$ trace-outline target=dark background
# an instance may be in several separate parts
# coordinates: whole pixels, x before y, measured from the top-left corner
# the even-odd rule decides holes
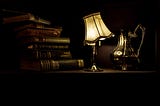
[[[129,0],[131,1],[125,0],[78,0],[74,1],[70,0],[64,1],[66,0],[40,0],[42,1],[34,0],[0,0],[0,9],[9,9],[13,10],[26,12],[30,12],[43,18],[51,21],[53,26],[63,26],[62,36],[71,37],[71,48],[74,58],[84,58],[87,65],[89,64],[90,56],[91,51],[90,48],[83,45],[84,37],[84,27],[83,16],[87,15],[94,12],[101,12],[101,17],[102,15],[103,20],[107,26],[116,36],[115,38],[108,39],[102,42],[102,46],[98,50],[97,63],[100,67],[107,68],[111,68],[110,54],[115,47],[117,43],[117,39],[120,33],[120,28],[127,28],[133,31],[134,29],[139,23],[146,27],[146,33],[144,41],[140,53],[141,62],[141,66],[145,69],[150,69],[159,67],[160,63],[159,50],[160,33],[159,29],[159,16],[158,16],[160,8],[160,0],[148,0],[150,1],[142,0]],[[1,50],[1,57],[3,61],[2,67],[5,69],[10,67],[10,69],[15,68],[14,65],[16,57],[14,53],[13,54],[14,49],[12,46],[13,41],[11,41],[12,35],[0,35],[5,37],[1,37],[1,48],[6,48]]]

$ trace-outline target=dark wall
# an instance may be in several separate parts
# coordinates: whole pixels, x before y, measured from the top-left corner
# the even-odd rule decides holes
[[[50,20],[54,26],[61,26],[63,27],[62,36],[67,36],[71,38],[71,44],[72,52],[75,58],[83,58],[87,61],[89,60],[90,56],[88,52],[92,51],[86,47],[85,48],[83,44],[84,36],[84,23],[82,17],[91,13],[96,12],[101,12],[101,15],[104,21],[107,26],[117,37],[113,40],[112,41],[114,42],[104,43],[99,49],[103,55],[101,54],[98,55],[98,63],[103,67],[108,67],[110,63],[109,55],[117,43],[117,38],[119,36],[119,32],[121,28],[127,28],[133,30],[136,26],[136,25],[140,23],[144,25],[146,28],[146,33],[143,46],[142,47],[141,52],[142,64],[145,65],[150,66],[155,65],[157,61],[156,59],[157,53],[156,42],[155,42],[158,23],[158,19],[157,14],[158,14],[159,4],[158,0],[152,1],[154,0],[145,1],[147,0],[129,0],[131,1],[125,0],[81,0],[75,1],[67,0],[69,1],[61,0],[44,0],[46,1],[40,0],[41,1],[33,0],[1,0],[0,7],[5,9],[9,9],[18,10],[26,12],[31,12],[37,15]],[[157,37],[160,34],[158,33]]]

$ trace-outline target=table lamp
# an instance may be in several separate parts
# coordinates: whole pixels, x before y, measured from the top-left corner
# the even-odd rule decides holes
[[[86,44],[92,46],[93,51],[92,54],[92,64],[91,68],[85,70],[95,72],[99,71],[103,71],[103,70],[97,67],[96,64],[95,58],[97,54],[97,49],[95,48],[97,48],[96,44],[97,46],[97,41],[103,40],[107,38],[113,37],[114,35],[107,27],[104,23],[101,17],[100,12],[95,12],[97,13],[93,13],[85,16],[83,18],[85,25],[85,37],[84,44]]]

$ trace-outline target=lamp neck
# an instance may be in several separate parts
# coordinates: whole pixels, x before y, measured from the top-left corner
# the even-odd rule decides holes
[[[93,52],[92,50],[93,54],[92,55],[92,64],[96,65],[94,64],[96,64],[96,60],[95,60],[97,53],[97,43],[94,44],[96,45],[92,45]]]

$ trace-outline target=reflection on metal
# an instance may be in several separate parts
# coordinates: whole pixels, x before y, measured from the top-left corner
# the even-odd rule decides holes
[[[135,29],[133,33],[130,30],[127,34],[122,28],[121,33],[119,37],[118,43],[111,56],[114,68],[117,68],[122,70],[126,70],[133,69],[137,68],[138,64],[140,63],[139,54],[141,47],[142,46],[145,33],[145,27],[143,27],[140,23]],[[142,38],[140,44],[137,50],[136,51],[138,52],[135,52],[135,49],[132,47],[131,42],[131,38],[135,38],[138,37],[137,32],[137,31],[139,28],[142,32],[142,36],[141,34]],[[136,42],[135,42],[133,43],[138,43]]]

